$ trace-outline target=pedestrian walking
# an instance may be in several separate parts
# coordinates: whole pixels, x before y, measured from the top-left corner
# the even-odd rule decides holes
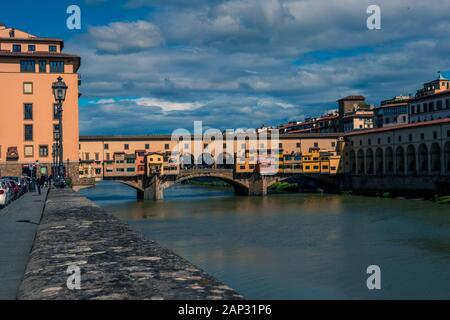
[[[41,179],[36,179],[37,190],[39,195],[41,195]]]

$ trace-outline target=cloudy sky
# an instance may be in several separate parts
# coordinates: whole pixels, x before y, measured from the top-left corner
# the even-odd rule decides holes
[[[396,95],[414,93],[424,82],[437,78],[437,71],[450,71],[450,17],[450,0],[440,0],[438,6],[422,0],[169,0],[113,0],[45,1],[19,0],[2,5],[0,20],[8,25],[42,36],[63,37],[66,41],[66,52],[82,55],[82,97],[80,101],[80,134],[137,134],[168,133],[177,128],[192,129],[194,120],[203,120],[204,126],[222,129],[274,125],[323,113],[336,108],[336,100],[346,95],[363,94],[372,105]],[[69,4],[78,4],[82,11],[82,30],[72,32],[66,28],[66,9]],[[367,30],[367,7],[375,3],[381,7],[382,30]]]

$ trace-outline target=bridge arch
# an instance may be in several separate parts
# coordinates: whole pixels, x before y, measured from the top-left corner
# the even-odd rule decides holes
[[[374,154],[372,149],[370,147],[366,152],[367,173],[367,174],[371,175],[375,173],[375,169],[374,162],[375,164],[374,158]]]
[[[169,188],[175,185],[180,184],[186,181],[192,180],[197,178],[206,177],[220,180],[228,184],[234,188],[236,194],[247,194],[249,189],[248,185],[247,185],[236,180],[230,177],[227,177],[223,175],[217,174],[191,174],[193,175],[189,175],[181,177],[172,182],[169,183],[165,185],[164,190]]]
[[[406,151],[407,157],[407,170],[409,175],[413,174],[413,175],[417,174],[416,152],[414,145],[413,146],[412,144],[407,147],[407,153]]]
[[[395,155],[396,161],[395,159],[396,165],[396,173],[400,175],[404,174],[405,172],[405,166],[404,168],[405,160],[405,154],[404,150],[402,146],[398,146],[396,150],[396,157]]]
[[[383,151],[382,149],[378,147],[376,150],[375,155],[375,160],[376,174],[381,175],[385,174],[384,173],[384,166]]]
[[[358,174],[365,174],[365,158],[364,151],[361,149],[359,149],[357,155],[358,170]]]
[[[356,155],[355,150],[351,150],[349,154],[349,163],[350,171],[352,174],[356,174],[357,169],[356,164]]]
[[[392,174],[394,171],[394,158],[393,151],[392,147],[388,147],[385,151],[385,161],[386,171],[388,174]]]
[[[429,163],[428,162],[428,149],[426,145],[425,144],[421,144],[419,147],[418,153],[419,165],[419,170],[421,174],[428,174]]]
[[[430,150],[431,169],[433,174],[440,174],[441,170],[441,149],[438,143],[433,143]]]

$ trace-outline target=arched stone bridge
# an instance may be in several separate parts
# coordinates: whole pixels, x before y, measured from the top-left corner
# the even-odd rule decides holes
[[[137,190],[137,195],[139,199],[148,200],[160,200],[164,199],[164,190],[169,188],[174,185],[189,180],[202,177],[207,177],[219,179],[233,186],[236,195],[259,196],[266,196],[269,188],[275,183],[295,178],[301,178],[313,180],[317,186],[325,190],[334,192],[340,190],[340,179],[334,176],[315,174],[290,174],[267,176],[263,176],[256,173],[247,175],[243,174],[236,175],[232,169],[188,169],[180,171],[179,175],[160,176],[156,175],[149,177],[142,176],[140,177],[115,177],[114,179]]]

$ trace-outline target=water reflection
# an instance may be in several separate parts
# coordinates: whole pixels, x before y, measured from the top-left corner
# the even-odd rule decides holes
[[[371,299],[450,298],[450,213],[447,207],[423,201],[411,201],[328,195],[273,195],[264,198],[252,197],[235,197],[230,189],[214,189],[184,185],[174,187],[166,191],[166,199],[161,202],[135,202],[135,191],[114,183],[102,183],[97,188],[83,191],[84,194],[131,224],[135,229],[168,247],[209,272],[250,298],[261,299],[349,299],[366,298]],[[366,287],[366,268],[373,264],[381,265],[383,290],[378,292],[368,291]]]

